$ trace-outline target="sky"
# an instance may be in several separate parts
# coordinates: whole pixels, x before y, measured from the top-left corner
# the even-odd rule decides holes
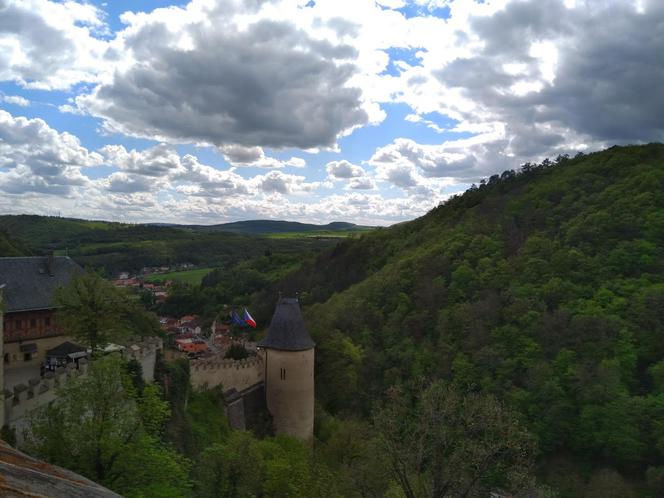
[[[660,142],[664,134],[664,1],[658,0],[209,0],[176,1],[120,0],[94,1],[0,0],[0,214],[27,213],[130,222],[216,223],[252,219],[281,219],[319,223],[340,221],[381,226],[415,218],[490,175],[561,154],[587,153],[616,144]]]

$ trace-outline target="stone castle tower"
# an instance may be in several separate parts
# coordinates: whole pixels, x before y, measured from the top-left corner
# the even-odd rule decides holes
[[[273,418],[276,433],[291,435],[309,443],[313,442],[314,406],[314,350],[315,344],[306,330],[297,298],[280,298],[268,330],[267,337],[257,344],[264,351],[265,388],[267,407]]]

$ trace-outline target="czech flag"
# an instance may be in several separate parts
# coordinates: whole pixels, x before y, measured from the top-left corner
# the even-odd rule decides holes
[[[231,322],[234,324],[244,327],[247,325],[245,321],[240,318],[240,317],[234,309],[230,314],[231,318]]]
[[[255,320],[251,316],[245,307],[244,312],[244,316],[243,314],[244,321],[247,325],[255,329],[257,325]]]

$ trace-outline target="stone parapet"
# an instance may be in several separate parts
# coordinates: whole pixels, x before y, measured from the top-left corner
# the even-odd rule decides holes
[[[264,365],[263,358],[259,355],[240,360],[236,360],[223,358],[222,354],[202,359],[194,360],[190,361],[190,373],[192,385],[199,388],[209,388],[222,385],[224,390],[233,389],[241,391],[263,381],[264,375]]]
[[[80,359],[78,370],[74,364],[70,364],[65,368],[59,368],[54,372],[47,372],[43,378],[35,377],[30,379],[27,384],[17,384],[11,389],[4,389],[4,399],[5,423],[11,426],[22,425],[22,421],[28,413],[53,401],[56,397],[56,389],[65,386],[70,380],[87,374],[89,365],[87,359]]]

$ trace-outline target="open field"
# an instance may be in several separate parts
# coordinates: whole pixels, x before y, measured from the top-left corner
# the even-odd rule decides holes
[[[298,232],[282,232],[265,234],[266,238],[277,239],[300,239],[304,238],[311,239],[343,239],[353,237],[357,237],[364,233],[374,230],[374,228],[360,228],[362,229],[346,230],[338,230],[334,231],[330,230],[320,231]]]
[[[193,285],[198,285],[204,276],[213,270],[213,268],[198,268],[198,269],[179,271],[150,275],[145,277],[146,282],[155,282],[171,280]]]

